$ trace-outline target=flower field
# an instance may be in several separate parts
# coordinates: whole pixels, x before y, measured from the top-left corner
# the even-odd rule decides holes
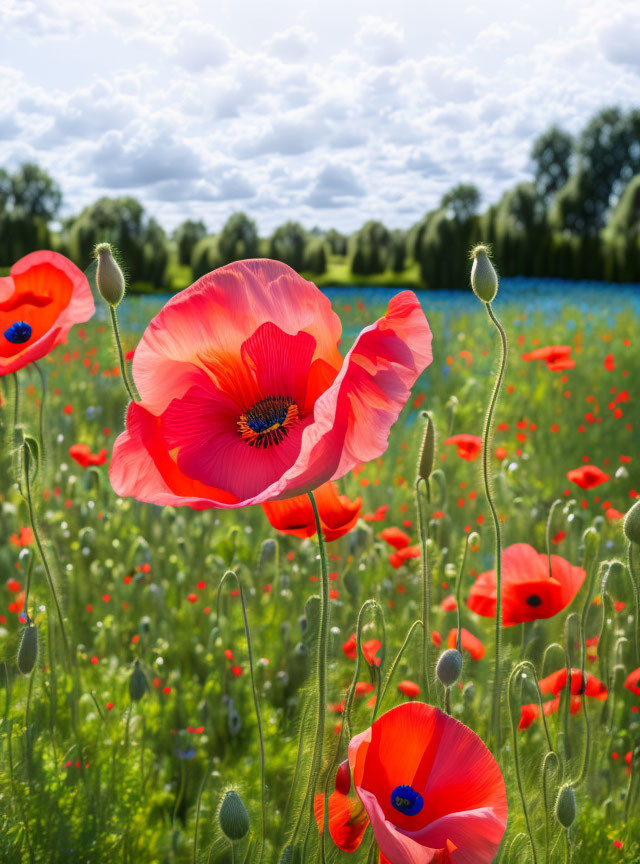
[[[512,862],[638,862],[640,854],[640,667],[639,643],[640,521],[622,520],[640,496],[639,312],[632,293],[568,294],[548,303],[523,289],[484,303],[470,291],[449,302],[403,291],[388,304],[365,292],[342,293],[324,306],[309,293],[314,325],[295,325],[276,314],[242,338],[244,370],[215,356],[217,381],[229,379],[227,394],[252,392],[227,444],[214,451],[202,444],[219,419],[194,372],[187,391],[176,371],[212,309],[198,306],[187,333],[176,322],[180,303],[171,300],[156,331],[143,334],[162,300],[126,298],[118,308],[125,380],[114,341],[109,307],[95,290],[95,266],[89,278],[97,312],[74,319],[66,342],[11,367],[24,338],[0,278],[0,323],[10,345],[0,352],[0,862],[369,862],[393,864]],[[304,465],[276,463],[304,423],[322,427]],[[256,310],[236,297],[220,313],[219,344]],[[297,284],[283,300],[299,313],[309,289]],[[508,362],[501,367],[501,341],[493,314],[507,333]],[[331,375],[312,352],[325,339]],[[293,374],[295,398],[277,389]],[[352,381],[331,400],[336,381]],[[494,511],[501,551],[497,570]],[[55,325],[41,318],[42,338]],[[333,440],[350,418],[339,447]]]

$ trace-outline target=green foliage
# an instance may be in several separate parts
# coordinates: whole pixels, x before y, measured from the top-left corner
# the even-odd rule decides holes
[[[173,238],[177,248],[178,263],[181,265],[188,265],[191,261],[193,251],[197,243],[205,237],[207,233],[205,225],[203,221],[185,220],[174,231]]]
[[[305,250],[307,243],[307,234],[304,228],[297,222],[290,221],[276,229],[270,239],[269,246],[269,257],[283,262],[299,272],[304,269],[312,269],[304,266],[305,260]]]
[[[231,215],[223,227],[217,239],[219,266],[238,260],[254,258],[258,256],[258,234],[255,222],[243,213],[239,212]]]
[[[357,232],[351,237],[351,272],[355,275],[367,275],[380,273],[385,270],[389,251],[389,246],[391,238],[388,230],[381,222],[370,220]]]

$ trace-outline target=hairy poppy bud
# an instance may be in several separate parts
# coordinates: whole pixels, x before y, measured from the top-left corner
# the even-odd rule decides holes
[[[351,786],[351,779],[350,768],[348,760],[344,760],[339,766],[336,774],[335,783],[335,787],[336,791],[346,795],[349,793]]]
[[[266,538],[262,544],[260,554],[260,565],[275,560],[277,542],[272,538]]]
[[[623,525],[624,534],[629,541],[638,545],[640,545],[640,500],[638,500],[629,510],[626,514]]]
[[[22,675],[29,675],[33,670],[37,660],[39,639],[37,626],[34,624],[28,624],[23,631],[17,657],[17,666]]]
[[[425,417],[426,423],[422,444],[420,450],[418,464],[418,479],[428,480],[431,474],[433,467],[435,451],[435,427],[430,415],[426,412],[423,412]]]
[[[125,291],[125,283],[123,274],[112,253],[112,246],[106,242],[96,245],[95,254],[98,262],[96,274],[96,283],[98,290],[102,297],[110,306],[115,307],[122,301]]]
[[[566,829],[570,828],[577,816],[577,806],[575,793],[572,787],[567,784],[562,787],[559,792],[556,800],[555,809],[556,817],[559,823]]]
[[[242,800],[236,791],[231,790],[226,792],[219,811],[218,816],[220,827],[227,838],[232,841],[237,841],[245,837],[249,830],[250,826],[249,814]]]
[[[474,292],[479,299],[486,303],[492,302],[496,295],[498,290],[498,278],[495,270],[488,255],[488,247],[482,245],[478,245],[472,250],[471,255],[473,262],[471,272],[471,285]]]
[[[134,668],[129,679],[129,694],[132,701],[139,701],[144,696],[148,689],[148,685],[146,677],[140,665],[138,659],[135,662]]]
[[[455,649],[448,649],[441,654],[436,666],[436,674],[441,683],[446,687],[453,685],[458,679],[460,675],[462,667],[462,655]]]

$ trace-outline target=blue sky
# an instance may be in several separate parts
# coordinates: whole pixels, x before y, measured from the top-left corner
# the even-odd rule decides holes
[[[0,165],[11,168],[28,159],[38,161],[61,182],[67,216],[101,195],[134,194],[168,230],[186,218],[200,218],[215,232],[234,209],[249,211],[265,234],[287,219],[350,231],[369,218],[380,218],[391,227],[407,227],[438,203],[441,194],[457,182],[474,182],[482,192],[484,206],[498,199],[506,188],[532,175],[529,154],[533,138],[554,122],[575,133],[604,104],[640,107],[640,4],[634,0],[538,0],[531,2],[492,0],[421,0],[326,0],[319,2],[280,0],[161,0],[2,0],[0,7]]]

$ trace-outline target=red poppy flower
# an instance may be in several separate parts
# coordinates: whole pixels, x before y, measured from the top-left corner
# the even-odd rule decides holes
[[[327,541],[335,540],[346,534],[356,525],[362,506],[362,499],[358,497],[352,501],[345,495],[338,494],[337,484],[329,481],[317,489],[314,494],[324,536]],[[316,535],[316,524],[312,506],[307,494],[268,503],[261,505],[271,525],[282,533],[290,534],[303,538],[308,538]]]
[[[569,605],[581,587],[586,575],[583,569],[572,565],[560,556],[551,555],[552,574],[549,578],[548,559],[546,554],[539,553],[528,544],[518,543],[506,548],[502,554],[502,605],[503,625],[507,626],[529,621],[553,617]],[[470,609],[484,617],[496,617],[496,580],[495,569],[479,574],[466,602]]]
[[[461,646],[463,650],[467,650],[474,660],[480,660],[485,654],[485,648],[482,642],[467,629],[461,627]],[[457,628],[452,628],[449,633],[447,639],[447,648],[457,648]]]
[[[202,509],[214,507],[233,508],[300,495],[348,473],[357,463],[371,461],[386,450],[390,430],[410,394],[410,388],[432,359],[430,329],[415,293],[404,291],[392,297],[385,316],[363,330],[344,360],[337,349],[342,325],[325,295],[281,262],[259,259],[237,262],[210,273],[171,299],[146,329],[136,349],[132,369],[141,402],[129,404],[126,430],[116,441],[110,469],[111,482],[117,494],[149,502]]]
[[[625,681],[624,687],[629,690],[636,695],[640,697],[640,666],[628,675]]]
[[[608,695],[607,687],[600,680],[590,673],[585,673],[584,682],[581,669],[571,668],[571,695],[581,695],[584,691],[585,695],[605,701]],[[550,694],[559,695],[566,685],[567,679],[567,671],[565,667],[538,681],[542,695]]]
[[[87,321],[94,313],[94,303],[89,284],[83,273],[66,257],[51,251],[38,251],[23,257],[11,268],[9,276],[0,278],[0,376],[11,373],[43,357],[59,344],[65,342],[69,331],[75,324]]]
[[[457,602],[454,594],[450,594],[442,600],[440,606],[443,611],[455,611],[457,608]]]
[[[33,543],[35,539],[32,529],[28,526],[21,526],[18,534],[15,533],[10,536],[10,544],[16,547],[26,547]]]
[[[107,455],[107,451],[105,447],[96,454],[91,453],[89,446],[85,444],[73,444],[69,450],[69,454],[80,466],[85,467],[103,465],[106,463]]]
[[[421,557],[421,549],[420,545],[411,545],[403,548],[393,553],[389,556],[389,560],[394,569],[397,569],[407,562],[408,560]]]
[[[390,527],[385,529],[380,533],[380,537],[397,550],[400,550],[410,545],[410,537],[402,530],[396,527]]]
[[[373,513],[364,514],[363,517],[364,521],[369,522],[379,522],[384,520],[389,509],[389,505],[382,505],[377,508],[375,512]]]
[[[359,846],[369,821],[381,853],[380,860],[401,864],[417,864],[472,861],[476,864],[488,864],[494,859],[506,827],[508,811],[504,780],[497,762],[478,736],[470,729],[433,706],[418,702],[406,702],[389,711],[374,722],[371,727],[352,739],[349,746],[349,764],[358,800],[337,792],[329,797],[329,831],[336,845],[344,851],[354,852]],[[323,827],[324,801],[322,794],[315,797],[315,814],[319,829]]]
[[[462,433],[450,437],[443,442],[447,445],[456,445],[458,456],[468,461],[473,461],[478,458],[482,451],[482,439],[478,436]]]
[[[361,643],[362,653],[366,661],[370,665],[374,665],[379,666],[381,662],[380,658],[376,656],[383,644],[377,639],[372,639]],[[356,635],[354,634],[342,644],[343,652],[348,659],[355,660],[357,656],[357,642]]]
[[[608,481],[611,477],[595,465],[584,465],[568,471],[566,475],[569,481],[576,483],[579,487],[586,490],[594,488]]]
[[[575,361],[570,357],[572,350],[571,346],[552,345],[537,349],[529,353],[522,354],[522,358],[525,362],[543,360],[551,371],[561,371],[575,366]]]
[[[417,698],[420,692],[420,688],[418,684],[412,681],[408,680],[403,680],[398,685],[398,690],[404,695],[410,698]]]
[[[518,729],[527,729],[540,715],[539,703],[521,705],[521,718]],[[558,711],[560,706],[560,694],[551,700],[543,703],[544,714],[547,716]],[[572,694],[570,704],[570,713],[575,714],[579,712],[581,708],[581,698]]]

